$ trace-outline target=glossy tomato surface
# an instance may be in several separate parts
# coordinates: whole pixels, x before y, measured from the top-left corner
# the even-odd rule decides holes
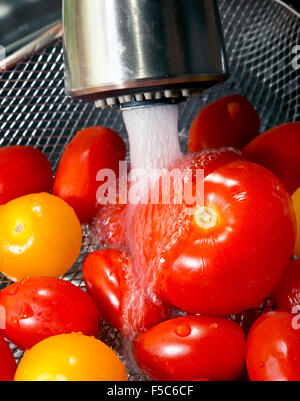
[[[101,313],[106,321],[112,326],[119,329],[121,328],[121,323],[120,319],[121,313],[122,281],[122,271],[128,263],[128,259],[124,253],[118,250],[111,249],[101,251],[97,251],[89,254],[85,259],[83,266],[83,275],[88,293],[93,297],[96,302]]]
[[[15,377],[15,381],[127,381],[126,369],[124,365],[113,351],[103,343],[95,338],[73,333],[50,337],[37,344],[30,350],[26,351],[18,367]]]
[[[51,166],[46,156],[36,149],[26,146],[11,146],[11,147],[0,148],[0,205],[8,202],[16,198],[33,193],[46,192],[51,192],[53,185],[53,174]]]
[[[297,223],[297,236],[295,250],[295,254],[299,259],[300,257],[300,186],[293,195],[292,197],[293,205],[295,210]]]
[[[122,248],[126,247],[126,215],[127,205],[121,205],[118,203],[116,204],[111,204],[103,205],[99,210],[95,218],[91,227],[94,238],[96,238],[99,243],[105,243],[107,246],[112,247]]]
[[[188,149],[190,153],[198,152],[207,149],[225,147],[233,147],[242,148],[254,138],[258,135],[260,126],[260,120],[258,114],[252,105],[245,97],[238,95],[233,95],[221,99],[213,103],[202,109],[192,124],[190,132]]]
[[[87,293],[69,282],[60,279],[52,278],[42,277],[22,280],[7,287],[0,292],[0,307],[4,307],[6,314],[5,329],[1,330],[2,335],[16,345],[21,349],[27,349],[44,339],[51,336],[60,334],[76,332],[81,332],[86,335],[98,337],[100,329],[99,326],[101,318],[94,301]]]
[[[128,279],[128,275],[132,267],[130,257],[125,253],[116,249],[105,249],[107,250],[97,251],[92,253],[87,256],[83,265],[83,274],[87,290],[96,302],[99,310],[104,319],[113,327],[119,329],[125,335],[128,325],[134,317],[126,315],[129,300],[132,288]],[[140,299],[136,306],[135,314],[138,321],[142,322],[139,330],[147,328],[163,320],[164,314],[163,310],[156,306],[146,299]]]
[[[235,323],[225,319],[218,318],[187,316],[166,321],[155,326],[137,337],[134,343],[134,354],[140,368],[153,379],[162,381],[195,380],[201,378],[213,380],[232,380],[239,376],[244,366],[245,354],[245,338],[242,329]]]
[[[292,312],[295,307],[300,304],[300,260],[292,260],[288,265],[285,271],[284,275],[280,281],[279,285],[274,293],[275,298],[278,304],[281,311]],[[299,310],[300,313],[300,307]]]
[[[260,164],[268,168],[277,176],[278,176],[291,194],[300,186],[300,122],[295,122],[282,125],[274,128],[259,136],[246,146],[243,151],[244,156],[249,160]]]
[[[293,252],[296,236],[295,217],[290,197],[281,183],[271,172],[259,165],[243,160],[237,159],[218,166],[218,151],[213,154],[207,153],[203,160],[203,155],[193,156],[193,160],[186,158],[187,164],[185,168],[194,166],[198,168],[206,162],[204,169],[209,172],[204,181],[204,203],[192,209],[184,205],[139,205],[133,215],[134,223],[130,229],[130,237],[135,257],[142,261],[141,267],[159,295],[181,310],[192,314],[199,313],[211,316],[226,316],[259,306],[262,300],[269,295],[277,285]],[[210,163],[214,166],[213,172]]]
[[[14,378],[15,373],[17,366],[12,352],[9,346],[5,340],[0,336],[0,381],[12,381]]]
[[[82,238],[81,225],[73,209],[61,199],[47,193],[38,193],[24,196],[11,201],[0,207],[0,271],[7,277],[15,281],[28,277],[36,277],[45,276],[58,277],[64,274],[72,267],[80,253]]]
[[[82,224],[83,223],[90,223],[97,213],[97,201],[96,196],[98,187],[102,184],[97,181],[97,175],[100,170],[105,169],[112,169],[118,177],[119,165],[119,161],[125,160],[126,154],[126,147],[124,142],[120,136],[115,132],[107,128],[99,127],[91,127],[78,132],[72,141],[67,147],[61,159],[55,179],[54,186],[54,194],[60,197],[73,207]]]
[[[248,375],[252,381],[300,381],[300,332],[299,317],[289,313],[281,312],[271,312],[260,317],[253,326],[250,332],[247,343],[247,363]]]

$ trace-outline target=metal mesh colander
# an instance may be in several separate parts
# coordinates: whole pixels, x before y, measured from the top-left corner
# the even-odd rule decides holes
[[[189,127],[195,116],[202,107],[221,97],[235,93],[245,95],[257,109],[262,121],[261,130],[290,121],[300,120],[300,100],[299,96],[300,74],[292,67],[293,54],[292,50],[300,41],[299,16],[274,0],[218,0],[222,17],[226,43],[231,69],[231,77],[224,85],[215,87],[205,92],[201,98],[190,100],[180,106],[180,136],[182,147],[186,150]],[[0,146],[17,145],[31,145],[44,152],[48,157],[55,170],[66,145],[78,130],[88,126],[101,125],[106,126],[121,133],[123,137],[127,138],[120,111],[107,109],[101,112],[92,105],[66,97],[64,93],[62,44],[60,38],[46,48],[38,52],[7,70],[0,73]],[[80,269],[83,256],[94,247],[90,242],[87,228],[85,228],[84,244],[81,257],[66,278],[77,285],[83,286]],[[120,340],[116,332],[104,326],[101,338],[116,350],[121,351]],[[0,279],[0,289],[10,283],[3,275]],[[20,357],[20,352],[15,350],[16,357]],[[141,377],[133,374],[132,378],[138,379]]]

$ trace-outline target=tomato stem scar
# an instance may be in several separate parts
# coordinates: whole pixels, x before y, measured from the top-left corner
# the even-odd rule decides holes
[[[23,233],[24,231],[24,225],[20,223],[21,224],[17,224],[14,230],[16,233]]]
[[[217,214],[212,208],[208,207],[199,207],[196,211],[194,216],[195,220],[199,227],[203,228],[204,229],[208,229],[212,228],[216,226],[218,221],[218,216]]]

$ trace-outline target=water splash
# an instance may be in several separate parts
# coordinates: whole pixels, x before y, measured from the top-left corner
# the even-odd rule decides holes
[[[162,105],[137,109],[131,109],[123,111],[123,116],[129,137],[130,150],[131,169],[161,169],[169,166],[182,156],[180,148],[178,129],[178,105]]]

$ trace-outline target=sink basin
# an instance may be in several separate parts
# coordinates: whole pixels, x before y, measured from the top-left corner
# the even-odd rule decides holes
[[[5,48],[6,56],[8,56],[13,53],[33,40],[46,30],[58,23],[61,19],[61,0],[0,0],[0,44],[3,53]]]

